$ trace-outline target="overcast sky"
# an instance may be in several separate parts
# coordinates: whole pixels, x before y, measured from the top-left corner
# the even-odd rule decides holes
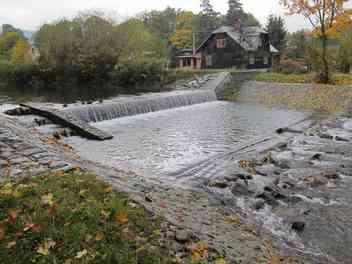
[[[59,18],[66,17],[71,17],[80,11],[96,9],[102,10],[107,12],[113,16],[125,18],[141,12],[145,10],[156,9],[161,10],[168,6],[190,10],[197,12],[199,11],[199,4],[200,0],[108,0],[18,0],[0,0],[0,24],[8,23],[22,29],[32,30],[36,30],[39,26],[45,22],[50,22]],[[245,10],[252,13],[264,24],[269,13],[279,14],[285,14],[279,4],[279,0],[242,0],[243,5]],[[294,31],[308,25],[302,18],[292,17],[287,18],[287,27],[290,31]],[[227,9],[227,0],[212,0],[215,9],[220,12],[225,13]]]

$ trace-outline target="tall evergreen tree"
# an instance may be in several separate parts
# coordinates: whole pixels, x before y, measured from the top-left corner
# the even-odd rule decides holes
[[[229,26],[233,26],[235,22],[236,21],[241,20],[239,21],[244,22],[245,14],[244,10],[243,12],[242,3],[239,1],[241,0],[229,0],[228,3],[229,7],[228,11],[226,15],[226,24]]]
[[[210,1],[211,0],[202,0],[201,3],[200,8],[201,6],[201,11],[199,15],[199,25],[198,32],[199,30],[198,38],[201,43],[212,31],[213,31],[218,27],[219,27],[221,23],[220,14],[214,10],[214,9]]]
[[[287,40],[286,39],[287,31],[285,25],[285,23],[283,18],[279,16],[270,15],[268,18],[265,30],[267,31],[269,35],[270,43],[281,52],[285,49]]]

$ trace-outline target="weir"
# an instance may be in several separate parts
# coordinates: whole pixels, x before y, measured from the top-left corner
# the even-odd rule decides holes
[[[97,122],[114,119],[122,117],[130,116],[180,107],[209,102],[217,100],[216,90],[226,85],[231,79],[231,75],[228,73],[221,73],[214,79],[209,81],[205,86],[198,90],[186,91],[176,91],[163,94],[157,94],[120,99],[102,104],[98,104],[87,106],[72,107],[65,110],[64,111],[77,118],[86,122]]]
[[[114,119],[127,116],[131,116],[141,114],[169,109],[208,102],[218,100],[214,91],[198,91],[196,92],[189,92],[176,95],[160,96],[154,98],[138,99],[134,99],[130,101],[122,102],[105,103],[105,104],[81,107],[77,107],[65,110],[65,112],[69,113],[77,118],[87,122],[97,122]]]

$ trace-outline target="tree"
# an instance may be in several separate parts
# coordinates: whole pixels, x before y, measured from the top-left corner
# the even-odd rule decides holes
[[[193,44],[194,21],[195,16],[193,12],[187,11],[183,11],[178,14],[176,20],[176,30],[174,34],[169,39],[172,45],[178,49],[185,49],[192,48]]]
[[[121,60],[125,61],[129,61],[136,62],[143,61],[151,56],[156,59],[160,59],[165,56],[166,50],[166,46],[164,42],[156,35],[139,19],[130,19],[116,27],[118,34],[123,40],[124,43],[123,48],[121,55]]]
[[[71,20],[64,19],[55,23],[43,25],[35,36],[35,45],[38,49],[40,54],[39,63],[44,72],[53,72],[54,75],[71,75],[77,77],[82,80],[91,80],[103,78],[115,67],[118,62],[125,42],[118,33],[113,22],[106,18],[101,14],[95,13],[82,14]]]
[[[270,15],[268,18],[267,23],[265,29],[268,33],[269,35],[270,43],[282,53],[286,46],[286,38],[287,32],[285,27],[285,23],[282,17],[278,16]]]
[[[342,72],[346,73],[350,73],[352,62],[352,48],[351,50],[352,44],[352,27],[347,29],[340,35],[339,42],[338,61],[339,67]]]
[[[11,63],[16,64],[28,64],[32,62],[31,52],[31,48],[27,41],[23,40],[25,39],[20,39],[16,44],[11,51]]]
[[[221,22],[220,14],[214,10],[214,9],[210,1],[211,0],[202,0],[200,5],[201,9],[198,19],[199,23],[199,26],[197,30],[199,32],[198,37],[198,39],[200,39],[200,43],[201,42],[212,32],[218,27],[220,26]]]
[[[17,33],[23,38],[25,38],[24,33],[23,34],[22,30],[18,29],[13,26],[9,24],[3,24],[2,27],[2,33],[3,35],[10,32]]]
[[[254,14],[244,12],[244,11],[242,7],[242,3],[238,0],[229,0],[228,2],[229,8],[225,18],[226,22],[226,25],[230,26],[234,26],[235,23],[238,22],[245,26],[260,26],[260,24],[258,20],[252,15]]]
[[[173,8],[167,7],[166,9],[162,11],[158,11],[154,10],[143,14],[142,15],[141,19],[146,26],[151,30],[153,34],[155,34],[160,38],[164,40],[168,40],[175,31],[176,29],[176,18],[178,14],[180,11]]]
[[[257,20],[253,14],[249,13],[245,13],[244,16],[243,20],[245,25],[248,26],[261,26],[259,21]]]
[[[306,50],[308,43],[308,38],[307,36],[309,33],[303,30],[298,30],[300,31],[294,32],[292,33],[287,35],[287,47],[285,51],[285,53],[289,58],[294,59],[304,59],[306,55]]]
[[[11,55],[11,51],[16,44],[19,40],[23,39],[21,35],[17,32],[8,32],[0,36],[0,56],[1,58],[6,60],[10,60]]]
[[[229,0],[228,3],[229,8],[227,13],[226,16],[226,21],[227,25],[231,26],[234,25],[235,21],[240,20],[240,21],[243,20],[244,16],[244,12],[242,7],[242,3],[238,0]]]
[[[327,52],[328,50],[328,41],[329,37],[336,35],[340,32],[342,28],[346,27],[346,25],[351,24],[351,10],[344,7],[348,0],[281,0],[281,2],[289,12],[289,14],[299,14],[304,16],[309,21],[313,28],[316,36],[320,39],[322,52],[321,51],[322,68],[320,71],[318,80],[323,83],[328,83],[331,79]]]

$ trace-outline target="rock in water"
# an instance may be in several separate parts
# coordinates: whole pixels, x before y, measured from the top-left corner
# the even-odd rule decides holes
[[[306,223],[302,221],[296,221],[292,223],[291,228],[296,231],[299,232],[303,232],[306,226]]]
[[[215,182],[210,182],[209,185],[209,187],[219,188],[220,189],[224,189],[230,186],[229,185],[227,182],[219,181],[213,181]]]
[[[176,230],[176,232],[175,236],[177,241],[181,243],[187,243],[190,238],[190,233],[185,230]]]

